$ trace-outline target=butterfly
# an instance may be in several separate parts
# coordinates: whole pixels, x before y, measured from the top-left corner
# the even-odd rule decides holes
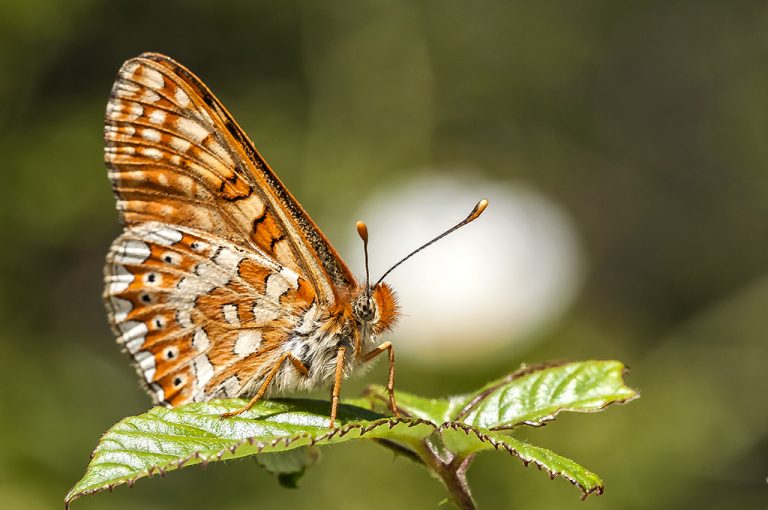
[[[105,304],[118,343],[129,353],[141,379],[155,404],[171,407],[218,398],[252,397],[247,405],[223,416],[237,416],[269,393],[315,388],[330,383],[332,390],[329,427],[335,426],[342,379],[384,352],[389,356],[388,394],[391,411],[398,414],[394,396],[394,348],[389,341],[379,342],[382,334],[392,329],[399,315],[395,293],[382,279],[370,286],[367,265],[367,225],[357,222],[366,253],[366,282],[359,283],[319,228],[271,169],[225,107],[193,73],[164,54],[146,53],[125,62],[119,71],[107,105],[105,125],[105,160],[124,230],[110,248],[105,267]],[[465,220],[426,245],[477,218],[488,204],[483,199]]]

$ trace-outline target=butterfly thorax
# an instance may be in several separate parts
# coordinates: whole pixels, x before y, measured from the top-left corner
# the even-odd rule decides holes
[[[364,356],[378,345],[380,336],[394,326],[398,315],[398,308],[394,292],[387,284],[381,283],[369,290],[360,286],[351,293],[339,292],[338,301],[327,314],[318,313],[312,321],[309,316],[313,309],[308,310],[302,325],[311,320],[310,327],[299,326],[292,333],[292,338],[286,345],[287,350],[306,366],[309,373],[308,377],[300,378],[288,368],[282,372],[277,384],[285,389],[298,387],[307,389],[315,387],[319,383],[332,380],[335,370],[336,358],[339,347],[345,347],[345,375],[349,375],[363,364]]]
[[[284,364],[276,375],[270,392],[279,393],[294,390],[310,390],[332,382],[336,371],[337,354],[340,347],[344,347],[344,375],[348,376],[370,363],[364,363],[365,356],[379,344],[379,336],[394,326],[398,315],[398,309],[394,292],[388,285],[380,283],[368,291],[363,287],[358,287],[352,292],[337,292],[337,302],[333,307],[319,306],[314,301],[304,310],[293,315],[298,318],[291,329],[285,333],[285,340],[273,355],[289,354],[306,368],[306,374],[299,373],[291,363]],[[242,388],[237,396],[249,396],[257,390],[262,382],[265,374],[261,372]]]

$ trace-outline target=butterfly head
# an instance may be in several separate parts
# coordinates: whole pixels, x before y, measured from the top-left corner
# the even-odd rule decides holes
[[[388,284],[381,282],[372,287],[362,287],[353,301],[353,311],[358,323],[365,325],[376,335],[380,334],[392,328],[396,322],[399,314],[396,295],[392,289]]]
[[[368,253],[367,247],[368,233],[366,224],[359,220],[356,225],[358,233],[364,244],[366,278],[364,287],[360,288],[353,302],[353,310],[356,318],[359,323],[369,327],[377,335],[392,328],[397,320],[398,312],[397,300],[394,292],[388,284],[379,281],[372,287],[369,282]]]

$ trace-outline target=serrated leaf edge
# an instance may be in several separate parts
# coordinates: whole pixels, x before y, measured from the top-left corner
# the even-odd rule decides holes
[[[388,424],[390,429],[401,423],[406,423],[410,428],[424,423],[439,431],[447,429],[462,430],[468,435],[472,431],[480,441],[488,443],[498,450],[500,446],[510,454],[520,459],[526,467],[532,461],[539,469],[547,472],[551,479],[557,476],[563,477],[582,490],[582,500],[593,493],[602,494],[604,490],[602,484],[590,489],[567,475],[550,470],[543,464],[533,459],[524,459],[522,454],[509,445],[486,434],[477,428],[459,421],[448,421],[439,426],[430,421],[412,417],[401,418],[390,417],[376,420],[365,424],[351,423],[316,436],[309,432],[304,432],[291,436],[279,437],[267,442],[256,442],[256,435],[237,440],[232,444],[212,454],[207,454],[197,451],[175,460],[152,466],[125,480],[90,489],[78,491],[71,490],[65,497],[65,508],[69,508],[70,503],[81,497],[113,489],[120,485],[126,484],[131,488],[140,478],[151,477],[156,473],[164,477],[167,471],[179,469],[191,461],[196,460],[205,467],[209,462],[222,460],[226,454],[234,455],[238,449],[246,444],[257,447],[256,455],[268,447],[275,447],[282,443],[286,447],[302,439],[309,439],[309,447],[330,439],[337,435],[341,437],[357,429],[361,437],[373,430]],[[624,376],[629,372],[629,368],[622,364],[621,377],[622,385],[632,393],[625,398],[610,400],[598,408],[585,410],[566,407],[557,408],[552,414],[535,421],[524,421],[508,426],[502,426],[485,429],[490,432],[510,430],[521,425],[540,427],[556,419],[557,415],[564,411],[579,412],[599,412],[613,404],[624,404],[639,397],[640,393],[624,384]],[[526,366],[505,377],[497,383],[480,393],[462,408],[456,416],[458,420],[470,413],[486,396],[505,384],[536,371],[562,366],[570,362],[556,362]],[[98,444],[91,457],[97,452]]]
[[[140,479],[153,476],[156,472],[163,478],[168,471],[179,469],[192,460],[198,460],[204,468],[210,461],[221,461],[225,455],[234,455],[240,447],[245,445],[256,446],[257,450],[256,454],[261,453],[264,449],[269,447],[273,448],[282,443],[286,447],[302,439],[310,439],[308,446],[313,446],[320,442],[331,439],[336,436],[342,437],[359,428],[360,437],[378,428],[388,425],[390,429],[402,423],[406,424],[410,427],[425,424],[437,429],[434,423],[416,418],[393,418],[383,418],[366,424],[356,423],[351,423],[344,426],[328,430],[326,433],[316,436],[308,432],[302,432],[293,436],[279,437],[267,442],[256,441],[256,437],[252,436],[237,440],[231,445],[209,455],[205,455],[201,451],[197,451],[180,458],[163,464],[152,466],[125,480],[112,483],[99,487],[76,492],[70,491],[65,497],[64,501],[66,510],[72,502],[81,497],[105,491],[112,491],[115,487],[125,484],[131,487]]]
[[[522,426],[528,426],[536,428],[542,427],[555,420],[561,412],[595,413],[603,411],[609,406],[615,404],[625,404],[640,397],[640,392],[628,386],[625,381],[625,376],[630,372],[630,368],[624,364],[617,361],[621,366],[620,378],[622,387],[632,393],[625,398],[613,399],[594,409],[575,408],[566,406],[560,407],[550,414],[539,419],[530,421],[523,421],[509,425],[503,425],[487,428],[492,431],[506,431]],[[542,370],[561,367],[573,363],[585,363],[589,362],[557,361],[555,362],[547,362],[523,367],[499,380],[498,383],[477,394],[454,418],[454,422],[463,423],[462,419],[481,403],[489,395],[501,387],[517,379]],[[592,361],[611,362],[616,360],[588,360]]]
[[[558,473],[547,468],[544,464],[533,459],[525,459],[523,455],[510,445],[486,434],[482,432],[477,428],[465,424],[460,422],[445,422],[437,429],[440,431],[447,429],[460,430],[464,432],[468,435],[472,433],[481,441],[490,444],[497,451],[501,447],[511,455],[518,458],[527,468],[532,462],[540,470],[547,472],[550,478],[553,479],[558,476],[567,480],[573,485],[578,487],[582,492],[582,500],[586,499],[590,494],[602,495],[604,491],[604,485],[598,485],[592,488],[588,488],[578,481],[570,477],[563,473]]]

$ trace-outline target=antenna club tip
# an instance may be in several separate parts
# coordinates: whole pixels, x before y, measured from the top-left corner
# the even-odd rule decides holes
[[[356,227],[358,234],[363,241],[366,242],[368,241],[368,232],[367,225],[362,221],[357,221],[356,226]]]
[[[489,203],[487,199],[483,198],[477,203],[470,214],[467,218],[466,222],[470,222],[476,219],[484,212],[487,207]]]

